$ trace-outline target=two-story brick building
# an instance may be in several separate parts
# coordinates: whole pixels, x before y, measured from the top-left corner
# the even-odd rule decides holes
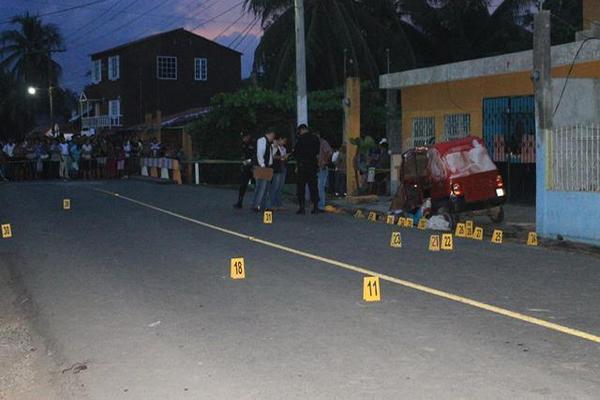
[[[144,123],[149,115],[157,115],[168,116],[209,105],[210,100],[216,93],[237,91],[241,82],[241,53],[181,28],[150,36],[112,48],[91,55],[92,66],[91,73],[92,82],[81,95],[80,110],[82,129],[104,129],[117,130]]]

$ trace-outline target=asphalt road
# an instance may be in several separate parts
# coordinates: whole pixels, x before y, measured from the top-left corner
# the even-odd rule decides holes
[[[386,281],[381,281],[382,302],[362,302],[363,274],[194,223],[177,216],[183,216],[281,245],[419,284],[595,335],[600,335],[600,258],[509,243],[501,245],[456,238],[454,252],[428,253],[428,233],[402,229],[403,248],[393,249],[389,247],[390,234],[395,228],[338,215],[297,216],[291,211],[274,214],[274,225],[262,225],[262,215],[232,209],[235,193],[226,190],[120,181],[103,183],[29,183],[0,185],[0,223],[11,222],[14,238],[0,241],[0,263],[19,276],[34,305],[34,326],[47,342],[56,366],[55,377],[60,383],[61,371],[80,361],[88,366],[76,376],[77,383],[62,388],[62,398],[93,399],[594,399],[600,398],[600,344],[595,342]],[[229,278],[230,257],[245,257],[247,279],[235,281]],[[174,213],[168,214],[97,190],[115,192]],[[62,211],[62,198],[71,198],[72,210]]]

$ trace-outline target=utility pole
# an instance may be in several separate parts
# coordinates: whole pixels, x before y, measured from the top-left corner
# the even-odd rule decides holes
[[[295,6],[295,24],[296,46],[296,72],[297,94],[297,125],[304,124],[308,124],[307,84],[306,81],[306,66],[305,43],[304,14],[303,0],[294,0]]]
[[[534,37],[532,81],[534,85],[535,97],[536,139],[536,186],[537,232],[543,234],[545,222],[542,211],[546,208],[544,192],[550,187],[553,180],[552,171],[552,157],[553,151],[551,137],[553,126],[553,113],[551,49],[551,17],[549,11],[541,10],[534,18]]]
[[[51,61],[52,61],[51,57],[51,53],[49,50],[48,55],[48,72],[47,70],[48,78],[48,86],[49,106],[51,129],[52,136],[55,137],[55,123],[54,117],[53,94],[53,84],[51,75],[52,75]]]

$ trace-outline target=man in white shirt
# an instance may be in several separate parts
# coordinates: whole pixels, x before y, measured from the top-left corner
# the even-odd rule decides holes
[[[266,134],[257,140],[257,162],[259,167],[264,168],[272,168],[273,164],[272,144],[275,134],[273,130],[269,129]],[[270,208],[270,187],[271,179],[256,179],[256,185],[253,206],[253,210],[258,211],[264,210]]]
[[[14,156],[14,151],[15,145],[13,140],[12,139],[8,139],[10,140],[4,145],[2,150],[6,155],[9,158],[13,158]]]
[[[160,143],[155,140],[157,139],[152,138],[150,145],[150,149],[151,157],[155,158],[159,157],[160,153],[161,145]]]

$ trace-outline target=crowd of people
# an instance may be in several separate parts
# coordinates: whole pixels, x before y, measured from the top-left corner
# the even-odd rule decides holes
[[[56,179],[103,179],[122,178],[134,173],[138,173],[140,169],[140,158],[145,157],[161,157],[174,158],[182,160],[183,154],[181,149],[175,151],[164,145],[154,138],[146,141],[134,136],[100,135],[88,136],[74,135],[68,140],[62,135],[56,138],[50,137],[36,137],[17,142],[12,139],[0,141],[0,179],[9,180]]]
[[[296,142],[292,150],[288,150],[288,139],[279,135],[272,129],[268,129],[257,139],[253,139],[249,133],[241,133],[242,147],[244,157],[240,173],[240,185],[238,195],[238,200],[234,207],[239,209],[243,208],[243,200],[249,184],[254,179],[255,189],[251,208],[256,211],[269,210],[283,210],[282,194],[288,170],[288,161],[293,159],[296,163],[296,194],[299,207],[296,214],[305,214],[307,200],[312,203],[311,213],[316,214],[325,210],[327,191],[338,195],[345,193],[346,171],[345,146],[335,149],[317,132],[312,133],[304,123],[297,128]]]

